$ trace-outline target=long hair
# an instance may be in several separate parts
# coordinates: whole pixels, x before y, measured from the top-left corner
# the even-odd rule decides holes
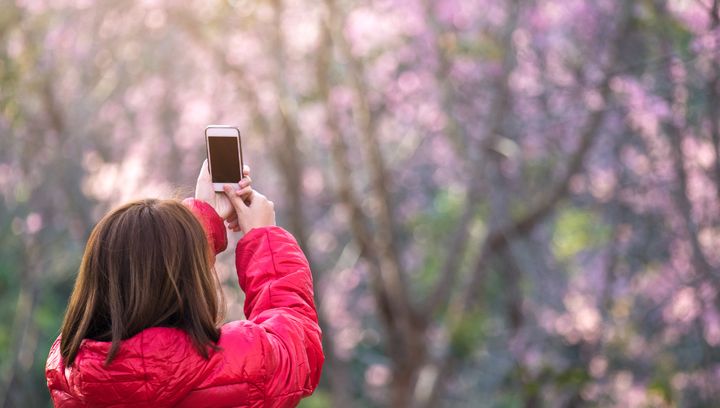
[[[219,326],[223,315],[218,280],[212,265],[212,253],[202,225],[189,209],[177,201],[149,199],[128,203],[110,212],[95,226],[88,241],[61,329],[61,354],[67,367],[72,365],[84,339],[112,342],[104,364],[109,364],[118,352],[121,340],[127,339],[150,327],[174,327],[182,329],[188,334],[199,354],[208,358],[208,348],[215,348],[220,335]]]

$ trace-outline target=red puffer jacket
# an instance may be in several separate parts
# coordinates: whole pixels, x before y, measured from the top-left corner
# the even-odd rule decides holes
[[[73,365],[66,368],[61,358],[59,337],[51,348],[46,366],[46,377],[54,404],[60,407],[94,407],[98,406],[127,407],[293,407],[304,396],[310,395],[317,386],[324,358],[314,301],[311,275],[306,258],[292,236],[280,227],[267,227],[252,230],[241,239],[236,248],[236,265],[240,285],[246,294],[244,310],[248,320],[229,322],[222,327],[218,350],[205,359],[196,352],[188,336],[180,329],[159,327],[149,328],[122,342],[119,352],[107,368],[103,365],[111,343],[84,339]],[[200,218],[217,253],[225,249],[227,240],[223,221],[207,203],[190,199],[184,202]]]

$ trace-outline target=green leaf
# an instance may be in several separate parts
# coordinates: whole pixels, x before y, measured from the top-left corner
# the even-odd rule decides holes
[[[473,351],[477,350],[478,346],[482,341],[485,335],[486,331],[485,317],[480,312],[476,312],[461,321],[452,332],[450,341],[452,353],[461,359],[469,356]]]
[[[609,240],[610,232],[610,228],[601,221],[597,215],[590,211],[576,208],[570,208],[561,212],[557,217],[552,242],[552,246],[554,254],[560,261],[569,261],[579,253],[584,250],[601,246]]]

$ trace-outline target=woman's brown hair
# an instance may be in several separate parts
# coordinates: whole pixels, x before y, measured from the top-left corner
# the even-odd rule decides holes
[[[208,357],[208,347],[215,347],[220,335],[218,326],[222,318],[217,278],[212,266],[212,253],[202,225],[189,209],[177,201],[148,199],[129,203],[110,212],[93,229],[87,244],[73,292],[71,296],[61,330],[61,354],[67,366],[71,366],[84,339],[112,342],[105,363],[109,364],[118,351],[121,340],[129,338],[148,328],[160,326],[181,328],[188,334],[201,356]]]

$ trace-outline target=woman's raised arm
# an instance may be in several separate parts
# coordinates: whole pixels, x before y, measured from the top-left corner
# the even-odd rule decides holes
[[[321,342],[321,334],[314,301],[312,276],[308,262],[297,242],[290,233],[275,225],[274,204],[259,192],[253,192],[249,205],[226,188],[226,193],[236,210],[239,225],[246,234],[239,242],[236,251],[236,265],[240,286],[246,294],[244,312],[250,324],[255,325],[262,344],[262,365],[264,369],[263,394],[273,407],[295,406],[302,396],[310,395],[317,386],[324,358]]]
[[[313,297],[313,282],[308,262],[293,236],[280,227],[272,226],[253,229],[239,242],[236,252],[236,264],[240,286],[246,294],[244,312],[249,321],[263,328],[269,347],[264,354],[266,372],[265,393],[267,400],[273,402],[271,406],[293,406],[304,396],[310,395],[318,385],[324,358],[321,342],[321,334]]]

